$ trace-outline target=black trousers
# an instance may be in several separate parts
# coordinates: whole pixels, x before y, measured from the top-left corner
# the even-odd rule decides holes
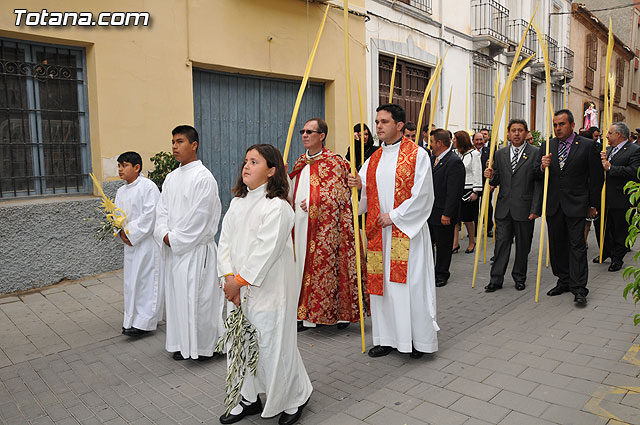
[[[448,225],[435,225],[429,224],[430,236],[436,248],[435,257],[435,276],[436,280],[448,280],[450,276],[449,268],[451,263],[453,242],[455,229],[454,224]]]
[[[628,224],[626,220],[626,209],[607,208],[605,214],[605,226],[604,239],[603,258],[611,258],[613,262],[622,262],[624,257],[628,251],[625,242],[628,232]],[[596,231],[596,237],[600,245],[600,221],[599,219],[594,222]]]
[[[515,282],[520,282],[524,283],[526,281],[528,257],[531,247],[534,230],[534,220],[520,221],[513,220],[510,213],[505,219],[496,219],[494,259],[490,275],[490,283],[498,286],[502,286],[510,257],[512,242],[515,236],[515,259],[512,271],[512,276]]]
[[[489,203],[488,216],[484,219],[487,223],[487,232],[491,232],[493,229],[494,220],[493,219],[493,207],[492,203],[493,191],[491,191],[489,197]],[[480,209],[482,206],[482,197],[480,197],[479,199],[479,203]],[[476,230],[477,232],[478,221],[478,217],[476,217],[475,222],[476,226]],[[496,226],[497,224],[497,219],[496,221]]]
[[[554,215],[547,216],[549,235],[550,261],[553,273],[558,279],[557,286],[570,291],[575,295],[580,294],[587,296],[588,292],[587,285],[588,275],[586,242],[584,236],[585,221],[586,217],[567,217],[560,207]]]

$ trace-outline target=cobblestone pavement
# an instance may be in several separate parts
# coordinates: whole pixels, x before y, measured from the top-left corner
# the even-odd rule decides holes
[[[471,288],[473,255],[455,254],[449,286],[438,288],[439,353],[414,360],[396,352],[376,360],[360,353],[359,327],[353,325],[341,332],[331,326],[299,334],[298,344],[315,390],[300,423],[349,425],[456,424],[474,425],[485,424],[640,424],[640,327],[633,327],[634,304],[622,298],[623,279],[620,273],[608,273],[606,265],[589,264],[589,304],[580,310],[573,305],[571,294],[548,298],[545,291],[556,283],[549,269],[544,268],[539,303],[534,303],[537,250],[531,256],[528,289],[518,293],[508,277],[503,290],[488,295],[481,290],[488,280],[489,265],[480,265],[476,288]],[[223,412],[225,361],[222,357],[206,362],[174,361],[164,349],[164,324],[151,336],[134,341],[120,335],[122,316],[122,272],[114,272],[75,282],[66,282],[37,292],[0,298],[0,423],[121,424],[218,423],[218,416]],[[269,420],[253,417],[240,423],[277,424],[277,417]],[[371,346],[369,324],[367,320],[366,348]],[[597,254],[593,248],[589,251],[589,260]]]

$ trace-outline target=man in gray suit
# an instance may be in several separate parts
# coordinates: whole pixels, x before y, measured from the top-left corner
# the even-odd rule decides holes
[[[515,259],[512,272],[516,290],[524,291],[527,271],[527,259],[530,251],[534,229],[534,222],[541,214],[542,188],[541,181],[535,176],[532,164],[538,154],[538,148],[524,141],[529,129],[525,120],[513,119],[508,124],[508,137],[510,145],[501,149],[496,152],[493,165],[484,171],[485,177],[490,179],[490,185],[499,187],[495,211],[496,228],[495,232],[496,238],[494,256],[495,260],[491,268],[490,281],[485,288],[485,292],[493,292],[502,288],[509,260],[512,242],[515,236]]]

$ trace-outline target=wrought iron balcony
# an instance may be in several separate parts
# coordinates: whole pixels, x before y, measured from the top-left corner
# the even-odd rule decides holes
[[[474,39],[474,48],[489,48],[492,54],[498,53],[498,50],[503,49],[507,46],[508,41],[507,32],[507,26],[509,10],[494,0],[472,0],[471,4],[472,22],[472,35]]]
[[[574,68],[574,52],[570,49],[565,46],[562,50],[562,67],[561,69],[567,79],[573,78]]]
[[[432,12],[431,0],[399,0],[399,2],[404,3],[416,8],[429,14],[433,13]]]
[[[515,50],[521,39],[528,25],[528,22],[522,19],[518,19],[509,21],[508,31],[509,47],[509,52],[515,53]],[[527,57],[533,55],[536,51],[536,47],[537,41],[533,27],[531,27],[528,32],[521,51],[521,54]]]
[[[549,36],[545,34],[544,39],[548,45],[548,57],[550,65],[551,71],[552,73],[558,69],[560,52],[558,46],[557,41]],[[537,51],[536,55],[535,62],[532,66],[535,70],[543,74],[544,75],[544,55],[543,48],[541,43],[537,43]]]

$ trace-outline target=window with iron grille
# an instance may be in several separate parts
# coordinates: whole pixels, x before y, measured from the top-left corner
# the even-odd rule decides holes
[[[561,86],[553,85],[552,88],[552,109],[554,112],[564,108],[564,96],[563,89]]]
[[[474,81],[473,88],[473,121],[472,125],[474,129],[478,130],[485,127],[491,129],[495,108],[494,81],[494,67],[491,61],[478,55],[474,55],[473,76]]]
[[[585,80],[584,85],[586,89],[592,90],[594,86],[595,73],[597,66],[597,39],[596,35],[592,34],[588,34],[586,38],[585,59]]]
[[[511,88],[511,95],[509,109],[509,119],[526,119],[525,114],[525,79],[518,76],[514,81]]]
[[[431,6],[431,0],[398,0],[402,3],[404,3],[414,7],[430,14],[431,14],[432,11]]]
[[[614,97],[614,101],[619,104],[621,100],[621,94],[623,90],[625,75],[625,60],[622,58],[618,58],[616,61],[616,89]]]
[[[84,49],[41,44],[0,38],[0,198],[12,198],[24,196],[85,192],[90,190],[87,177],[89,162],[88,125],[86,107],[86,71]]]

